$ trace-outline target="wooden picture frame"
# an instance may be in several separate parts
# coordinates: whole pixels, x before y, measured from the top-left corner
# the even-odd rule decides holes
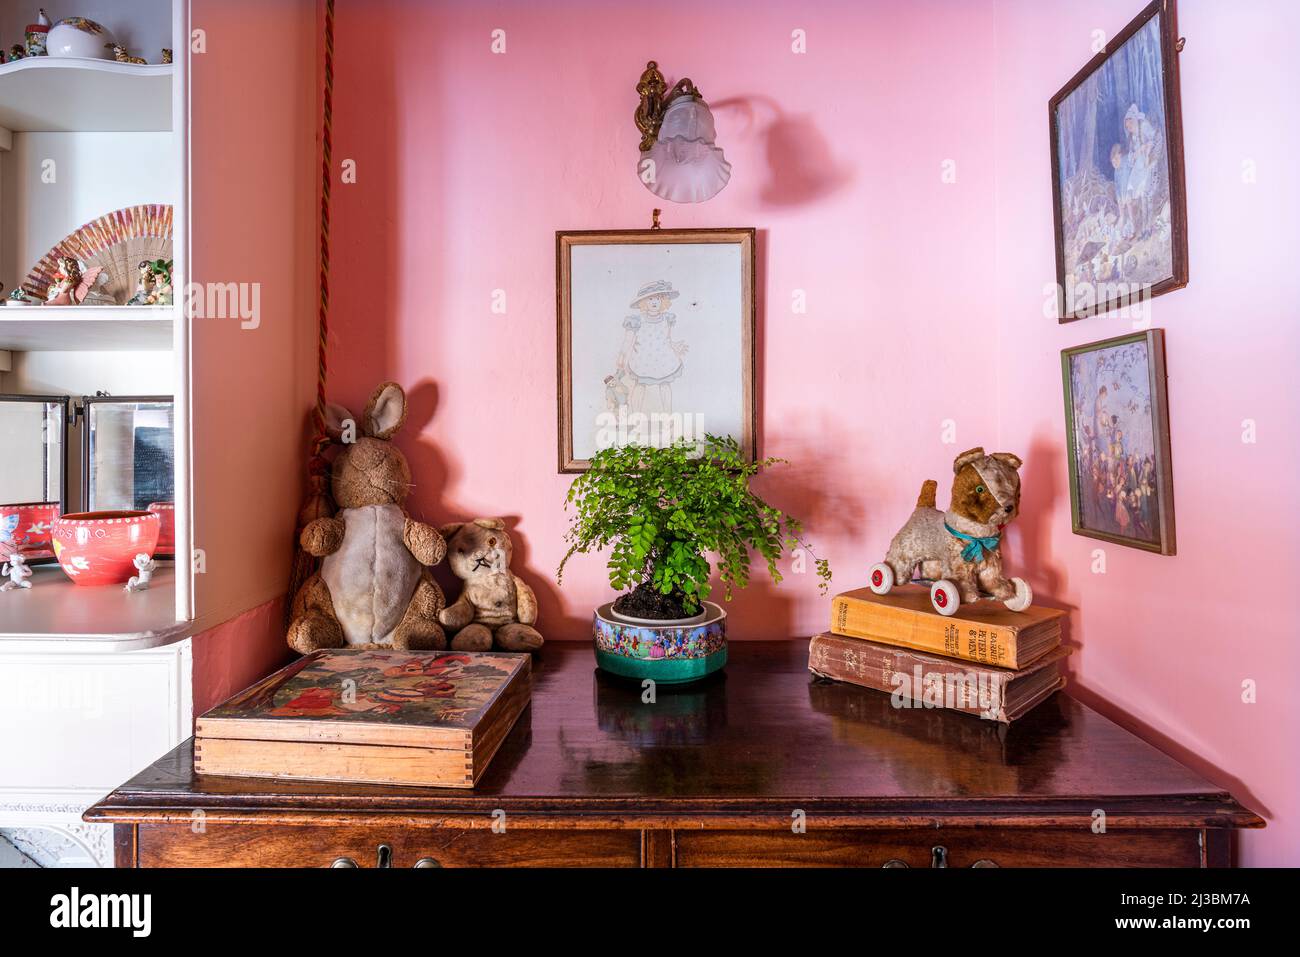
[[[1186,198],[1178,59],[1182,41],[1178,38],[1176,0],[1154,0],[1048,101],[1058,323],[1070,322],[1120,308],[1140,306],[1153,297],[1188,285]],[[1060,123],[1063,110],[1076,120],[1080,103],[1090,104],[1082,122]],[[1158,33],[1159,64],[1152,64],[1153,33]],[[1147,88],[1159,76],[1160,93]],[[1063,150],[1062,137],[1069,139],[1072,149]],[[1068,178],[1062,170],[1065,165],[1074,166]],[[1158,124],[1147,120],[1158,109]],[[1109,150],[1108,163],[1096,158]],[[1112,142],[1106,147],[1101,132]]]
[[[556,238],[558,469],[561,473],[586,472],[591,454],[613,430],[617,438],[607,444],[660,444],[676,433],[701,440],[704,432],[734,436],[748,460],[757,461],[756,384],[756,230],[752,228],[557,231]],[[661,429],[656,417],[673,424]]]
[[[1162,329],[1154,329],[1064,349],[1061,353],[1073,533],[1169,556],[1176,555],[1174,504],[1164,339]],[[1144,375],[1135,374],[1139,360],[1144,364]],[[1079,420],[1083,411],[1089,412],[1089,422]]]

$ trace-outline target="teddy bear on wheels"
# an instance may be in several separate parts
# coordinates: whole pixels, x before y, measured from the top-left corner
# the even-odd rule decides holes
[[[1006,452],[986,454],[981,446],[962,453],[955,459],[951,501],[945,513],[936,508],[937,481],[925,480],[914,513],[894,537],[883,562],[871,567],[868,586],[877,594],[887,594],[895,584],[909,582],[917,570],[921,579],[931,581],[931,603],[940,615],[953,616],[962,603],[972,603],[987,596],[1002,601],[1011,611],[1022,612],[1032,604],[1032,589],[1023,579],[1004,577],[1000,549],[1001,530],[1019,513],[1021,458]]]

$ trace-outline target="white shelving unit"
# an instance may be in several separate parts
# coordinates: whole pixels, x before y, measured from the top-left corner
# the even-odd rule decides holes
[[[170,131],[172,127],[172,92],[174,64],[139,65],[107,60],[37,56],[0,65],[0,127],[12,132],[121,132]]]
[[[127,593],[120,585],[76,586],[57,565],[33,566],[32,589],[0,594],[0,673],[31,697],[0,702],[0,826],[55,831],[85,852],[67,862],[112,865],[110,829],[81,822],[83,808],[191,732],[193,701],[191,530],[189,330],[179,307],[0,306],[0,368],[5,392],[89,395],[113,374],[115,395],[159,393],[138,383],[167,382],[175,400],[176,553],[187,558],[177,564],[161,561],[148,591]],[[84,11],[109,26],[168,21],[180,63],[140,65],[104,60],[40,57],[0,65],[0,149],[6,165],[0,209],[9,242],[4,280],[12,287],[54,241],[93,217],[135,202],[169,202],[173,208],[173,277],[181,289],[188,271],[188,92],[185,54],[189,32],[189,0],[114,0],[111,6]],[[58,155],[58,180],[42,178],[40,164]],[[0,0],[8,20],[27,15],[12,0]]]
[[[171,307],[64,306],[60,307],[26,306],[22,307],[0,307],[0,351],[167,351],[173,349],[174,311]]]

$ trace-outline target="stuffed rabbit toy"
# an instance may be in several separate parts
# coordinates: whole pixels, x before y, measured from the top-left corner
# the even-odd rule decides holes
[[[323,560],[319,571],[307,580],[294,598],[287,643],[302,655],[321,648],[358,647],[389,647],[404,650],[446,649],[448,640],[437,618],[446,601],[428,569],[443,560],[447,546],[437,529],[409,518],[402,507],[411,487],[409,466],[402,454],[389,440],[406,418],[406,396],[399,385],[386,381],[371,396],[360,424],[362,435],[344,445],[332,465],[331,488],[338,511],[335,516],[315,519],[303,529],[300,539],[304,551]],[[340,408],[341,421],[351,417]]]

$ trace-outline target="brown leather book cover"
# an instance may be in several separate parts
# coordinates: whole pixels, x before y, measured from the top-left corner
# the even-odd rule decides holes
[[[867,640],[823,633],[810,639],[808,670],[821,677],[843,681],[891,694],[900,707],[941,707],[1004,723],[1015,720],[1064,685],[1060,663],[1069,655],[1069,649],[1058,647],[1021,670],[1009,670],[930,654]]]
[[[962,605],[954,616],[943,616],[934,610],[926,586],[908,584],[899,586],[886,595],[877,595],[866,587],[837,595],[832,601],[831,632],[930,653],[1013,669],[1024,667],[1059,645],[1065,611],[1034,605],[1022,612],[1010,612],[1001,602],[988,600]]]

